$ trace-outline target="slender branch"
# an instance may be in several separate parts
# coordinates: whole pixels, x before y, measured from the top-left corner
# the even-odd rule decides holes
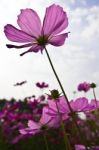
[[[92,88],[95,101],[96,105],[97,109],[98,107],[96,96],[94,88]]]
[[[62,85],[60,80],[54,68],[53,64],[51,60],[48,52],[46,48],[47,47],[44,47],[45,51],[51,66],[55,76],[62,91],[68,106],[70,111],[72,115],[71,116],[76,128],[77,128],[78,131],[80,135],[80,138],[85,146],[86,150],[88,150],[88,148],[84,137],[80,129],[80,127],[79,127],[74,114],[72,108],[70,104],[67,96]]]
[[[45,46],[45,51],[49,60],[51,66],[56,78],[61,89],[67,102],[69,108],[72,113],[73,111],[71,107],[67,96],[62,85],[58,76],[55,70],[49,55],[47,50]]]
[[[62,118],[61,114],[60,113],[58,105],[56,99],[55,101],[56,105],[59,117],[60,117],[61,127],[61,129],[63,132],[64,141],[65,147],[66,150],[71,150],[70,141],[69,143],[68,137],[66,133],[64,124]]]

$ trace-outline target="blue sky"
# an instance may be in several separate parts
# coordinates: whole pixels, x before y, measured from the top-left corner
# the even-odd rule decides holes
[[[28,7],[36,10],[42,19],[44,15],[46,7],[54,3],[61,5],[67,13],[69,20],[69,25],[66,31],[71,31],[68,38],[63,46],[58,48],[49,45],[47,48],[51,56],[53,62],[62,82],[65,89],[70,99],[73,97],[73,91],[76,90],[78,84],[83,81],[94,82],[97,84],[97,88],[96,92],[99,99],[99,63],[98,65],[99,59],[99,43],[98,45],[99,37],[99,1],[97,0],[45,0],[47,1],[41,0],[37,0],[34,4],[33,0],[0,0],[0,46],[1,44],[0,54],[0,98],[6,97],[7,98],[13,97],[18,98],[35,94],[39,94],[40,91],[35,88],[35,82],[40,81],[44,81],[50,84],[50,89],[59,89],[57,82],[50,67],[49,63],[45,54],[41,55],[40,53],[35,54],[35,53],[28,54],[22,57],[18,56],[21,52],[22,54],[22,50],[15,50],[17,49],[10,50],[5,47],[6,43],[12,43],[7,40],[3,32],[3,28],[7,23],[12,24],[18,27],[16,22],[17,16],[20,12],[20,9],[26,8]],[[15,87],[12,85],[23,80],[27,80],[29,82],[22,87]],[[92,92],[90,91],[86,96],[92,97]],[[79,96],[83,96],[83,92],[77,95]]]
[[[78,8],[76,7],[93,7],[95,5],[99,5],[99,0],[71,0],[69,2],[68,0],[68,4],[70,5],[70,7]]]

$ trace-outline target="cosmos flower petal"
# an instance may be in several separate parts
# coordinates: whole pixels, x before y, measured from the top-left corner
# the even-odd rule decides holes
[[[40,46],[36,44],[34,44],[30,49],[20,54],[20,56],[22,56],[26,54],[27,53],[31,52],[35,52],[36,54],[40,49],[42,51],[43,48]]]
[[[56,117],[56,114],[53,118],[52,116],[48,114],[49,110],[48,107],[44,107],[46,108],[43,108],[43,112],[42,116],[40,120],[41,124],[44,124],[48,126],[49,127],[55,127],[53,128],[59,127],[60,123],[60,118],[58,114]]]
[[[22,43],[29,42],[33,42],[34,40],[35,39],[31,36],[30,36],[24,32],[20,30],[9,24],[8,24],[4,27],[4,31],[6,36],[10,41]]]
[[[34,120],[29,120],[28,123],[28,127],[33,130],[38,129],[40,129],[40,124],[33,121]]]
[[[83,145],[75,145],[75,150],[85,150],[85,146]]]
[[[57,109],[55,101],[48,100],[48,106],[50,110],[56,113],[57,113]]]
[[[58,5],[52,4],[54,5],[52,5],[46,9],[46,11],[43,24],[43,31],[45,35],[54,35],[59,33],[65,29],[68,25],[68,19],[66,14],[63,10],[63,8]]]
[[[22,135],[26,135],[27,134],[27,130],[28,128],[23,129],[25,128],[19,130],[19,131]]]
[[[46,106],[44,109],[43,107],[43,111],[42,116],[40,120],[40,123],[43,124],[48,124],[50,122],[51,118],[51,116],[47,115],[48,109]]]
[[[90,106],[94,108],[95,110],[95,108],[99,108],[99,100],[95,99],[92,99],[90,103]]]
[[[40,131],[37,129],[25,128],[22,129],[20,129],[19,132],[23,135],[32,134],[34,134]]]
[[[32,43],[27,43],[29,44],[19,45],[6,44],[7,48],[16,48],[17,49],[29,47],[33,45]]]
[[[64,34],[53,36],[49,41],[49,43],[55,46],[60,46],[64,44],[65,40],[68,36],[68,33],[64,33]]]
[[[21,29],[25,32],[35,37],[36,37],[40,36],[41,32],[41,22],[39,17],[35,11],[31,9],[22,9],[20,15],[19,14],[17,22]]]
[[[87,98],[83,97],[82,98],[78,98],[74,101],[71,102],[71,107],[72,107],[74,111],[84,111],[89,109],[88,100]]]

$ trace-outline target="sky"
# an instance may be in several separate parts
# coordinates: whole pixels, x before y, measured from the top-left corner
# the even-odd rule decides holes
[[[96,93],[97,99],[99,99],[99,43],[99,0],[45,0],[47,1],[41,0],[35,0],[37,1],[29,0],[0,0],[0,99],[5,98],[9,99],[15,97],[16,99],[23,98],[26,96],[30,96],[34,94],[38,95],[42,93],[35,85],[36,82],[40,82],[44,81],[49,84],[49,89],[42,92],[44,93],[49,92],[49,90],[57,89],[61,92],[55,77],[52,71],[45,53],[41,54],[42,53],[29,53],[21,58],[19,54],[25,50],[7,49],[6,44],[10,44],[13,42],[8,41],[4,34],[3,30],[6,24],[11,24],[19,28],[17,24],[17,17],[20,13],[20,9],[31,8],[35,10],[39,15],[42,21],[44,16],[46,7],[47,7],[54,3],[59,5],[63,7],[67,14],[69,22],[68,28],[64,31],[70,32],[69,36],[64,45],[60,47],[55,47],[48,45],[47,48],[50,55],[53,63],[57,72],[66,92],[69,99],[74,98],[73,91],[77,91],[77,85],[82,82],[86,81],[91,83],[94,82],[97,84]],[[20,82],[27,79],[27,84],[25,84],[21,87],[16,87],[12,86],[17,82]],[[85,95],[89,98],[93,98],[92,91],[90,91]],[[78,93],[78,91],[75,96],[84,96],[83,92]]]

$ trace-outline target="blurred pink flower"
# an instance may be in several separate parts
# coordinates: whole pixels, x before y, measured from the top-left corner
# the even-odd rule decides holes
[[[82,91],[86,92],[90,90],[91,86],[91,84],[86,82],[82,82],[84,83],[80,83],[78,86],[78,91]]]
[[[58,34],[61,32],[68,26],[68,19],[66,14],[67,13],[63,11],[63,8],[58,5],[52,4],[54,5],[49,6],[46,10],[45,16],[43,21],[43,25],[41,25],[41,23],[40,19],[38,15],[34,10],[30,9],[22,9],[17,21],[18,24],[21,29],[18,29],[11,25],[12,24],[8,24],[4,27],[4,31],[6,36],[10,41],[20,43],[24,43],[24,44],[19,46],[7,44],[7,47],[10,48],[21,48],[30,47],[30,49],[22,53],[21,56],[29,52],[35,52],[42,51],[48,43],[49,44],[56,46],[60,46],[64,44],[65,40],[68,36],[68,33],[66,33]]]
[[[79,97],[81,98],[77,98],[76,100],[71,101],[71,103],[70,103],[73,110],[73,111],[78,112],[84,112],[92,110],[94,107],[93,105],[89,105],[91,104],[89,103],[87,98],[83,97]]]
[[[30,135],[28,134],[32,135],[30,134],[35,135],[37,133],[41,132],[45,130],[49,127],[53,127],[53,126],[52,122],[50,125],[50,123],[52,119],[52,117],[47,117],[45,113],[45,111],[44,111],[41,118],[39,122],[34,122],[36,121],[30,120],[28,122],[28,127],[27,128],[23,128],[18,131],[23,135]]]
[[[95,110],[99,109],[99,100],[97,99],[92,99],[90,103],[90,106],[94,107],[93,108],[93,110]]]
[[[85,146],[83,145],[75,145],[75,150],[86,150]],[[99,146],[95,146],[91,147],[91,149],[89,147],[89,150],[95,150],[99,150]]]
[[[18,131],[23,135],[29,134],[33,134],[33,135],[39,132],[40,132],[40,130],[41,124],[33,121],[34,120],[29,120],[28,123],[28,127],[27,128],[23,128]]]
[[[42,83],[38,82],[37,81],[36,86],[41,89],[46,88],[48,88],[49,85],[44,82],[40,82]]]
[[[85,150],[85,146],[83,145],[75,145],[75,150]]]
[[[26,83],[28,82],[25,80],[26,81],[18,82],[15,84],[13,85],[16,86],[21,86]]]
[[[61,96],[57,99],[59,100],[54,101],[56,100],[48,100],[48,106],[45,108],[43,108],[48,110],[45,111],[46,115],[48,115],[52,117],[52,121],[54,122],[58,122],[59,123],[54,125],[59,126],[60,124],[60,119],[59,114],[60,112],[61,117],[63,121],[69,119],[71,115],[70,115],[71,113],[69,109],[64,96]],[[74,113],[78,113],[82,112],[87,113],[85,112],[90,112],[90,110],[93,110],[94,106],[89,103],[87,98],[83,97],[79,98],[78,98],[75,100],[70,101],[70,104]],[[56,102],[57,102],[58,108],[57,110]],[[59,112],[58,111],[59,108]]]
[[[66,101],[64,96],[60,96],[57,100],[51,99],[53,100],[48,100],[48,106],[46,107],[46,111],[45,112],[47,116],[51,116],[52,117],[52,121],[55,122],[56,122],[58,123],[54,125],[57,127],[58,125],[59,127],[61,122],[60,117],[61,114],[61,117],[62,120],[67,120],[69,116],[68,115],[69,111],[70,112]]]

